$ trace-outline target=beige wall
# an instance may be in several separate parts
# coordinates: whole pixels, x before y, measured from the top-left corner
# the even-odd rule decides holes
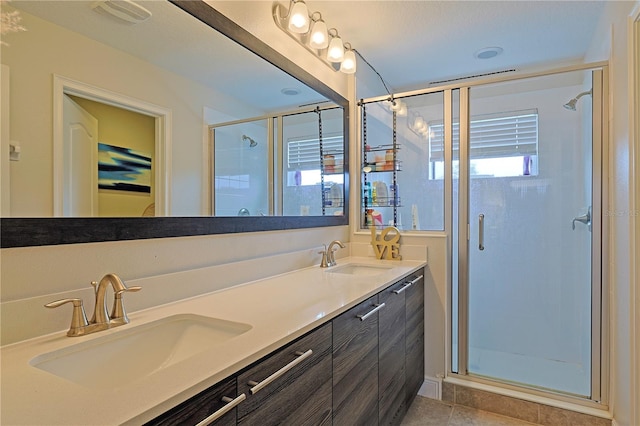
[[[98,190],[98,215],[102,217],[139,217],[154,200],[155,151],[155,119],[156,118],[113,106],[74,96],[69,96],[78,104],[98,120],[98,142],[120,147],[132,149],[149,156],[152,160],[151,181],[151,194],[108,190],[102,189]]]

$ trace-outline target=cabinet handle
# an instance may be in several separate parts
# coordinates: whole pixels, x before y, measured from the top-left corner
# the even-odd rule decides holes
[[[421,275],[409,282],[405,283],[405,286],[397,290],[394,290],[393,293],[398,294],[402,293],[403,292],[417,282],[423,278],[423,275]]]
[[[366,320],[369,316],[373,315],[373,314],[381,309],[385,306],[385,303],[380,303],[382,304],[374,304],[374,309],[363,315],[357,315],[357,319],[358,318],[362,321]]]
[[[246,399],[246,395],[243,393],[234,399],[224,396],[221,401],[228,403],[227,404],[200,422],[195,425],[198,426],[205,426],[210,424],[221,417],[227,413],[239,404]]]
[[[254,386],[250,389],[250,393],[253,395],[290,370],[312,355],[313,353],[312,349],[310,349],[303,353],[299,351],[295,353],[298,357],[265,379],[261,382],[249,381],[249,385]]]

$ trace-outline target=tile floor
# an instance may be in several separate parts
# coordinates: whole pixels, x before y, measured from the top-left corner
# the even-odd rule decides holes
[[[417,396],[408,411],[401,424],[403,426],[516,426],[530,426],[535,424],[524,421],[464,406],[457,405],[428,398]]]

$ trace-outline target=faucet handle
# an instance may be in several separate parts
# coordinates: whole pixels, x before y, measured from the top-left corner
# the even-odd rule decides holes
[[[129,319],[126,313],[123,302],[122,295],[126,292],[136,292],[142,289],[142,287],[136,286],[132,287],[124,288],[115,292],[114,297],[114,302],[111,313],[110,318],[110,322],[111,326],[115,326],[122,325],[129,323]]]
[[[327,249],[326,245],[322,245],[324,246],[324,250],[322,251],[320,251],[317,253],[322,255],[322,258],[320,266],[321,268],[325,268],[329,266],[328,263]]]
[[[46,308],[56,308],[64,304],[69,303],[73,303],[73,309],[71,323],[70,327],[67,333],[67,336],[79,336],[85,334],[86,327],[89,325],[84,309],[82,299],[74,298],[70,298],[68,299],[62,299],[54,301],[44,305]]]

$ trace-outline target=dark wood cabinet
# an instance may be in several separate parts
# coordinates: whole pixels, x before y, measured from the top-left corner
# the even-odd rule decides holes
[[[405,390],[406,373],[405,362],[406,345],[405,332],[406,323],[404,281],[401,281],[379,293],[379,303],[385,303],[385,308],[379,312],[379,425],[399,425],[406,412],[407,408]]]
[[[333,320],[333,425],[364,425],[368,426],[377,424],[378,418],[378,312],[371,312],[380,308],[377,302],[378,297],[374,296],[342,314]]]
[[[332,416],[332,366],[331,359],[332,337],[332,323],[327,323],[309,334],[273,354],[238,376],[238,392],[247,394],[247,398],[238,408],[238,424],[267,426],[280,424],[301,425],[330,425]]]
[[[233,377],[215,385],[170,410],[149,422],[146,425],[168,426],[173,425],[196,425],[217,411],[222,409],[230,403],[222,398],[236,398],[236,379]],[[218,426],[229,426],[236,425],[236,407],[232,409],[210,425]]]
[[[149,422],[148,425],[195,425],[224,408],[232,407],[211,424],[216,426],[239,425],[329,425],[344,426],[399,425],[424,379],[424,295],[423,270],[419,270],[312,331],[227,379],[204,391]]]
[[[406,405],[409,406],[417,394],[424,380],[424,351],[425,347],[424,334],[424,270],[418,272],[404,280],[413,284],[405,290],[406,306],[406,369],[407,373],[406,380]]]

